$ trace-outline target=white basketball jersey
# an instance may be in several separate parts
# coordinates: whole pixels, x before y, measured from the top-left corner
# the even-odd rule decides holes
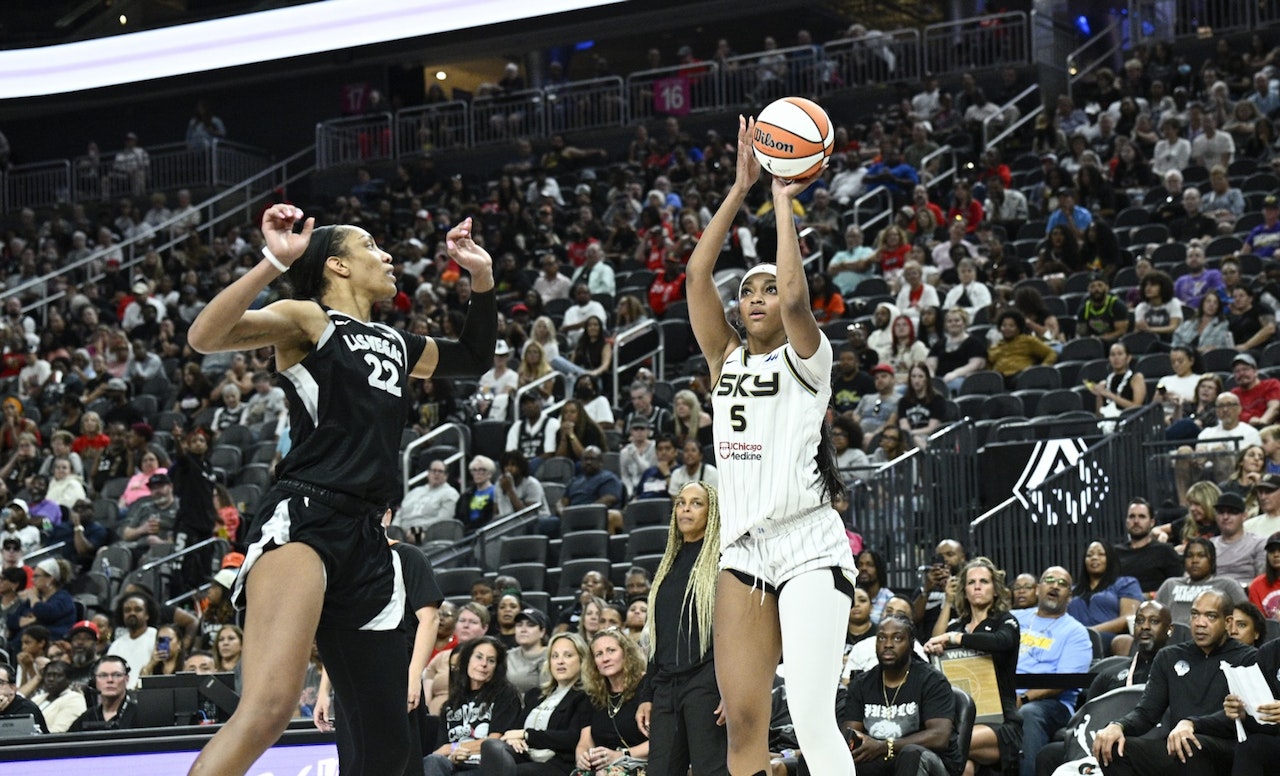
[[[762,521],[789,517],[816,509],[825,503],[815,457],[819,449],[821,427],[831,394],[832,347],[824,334],[815,353],[808,360],[800,359],[789,343],[767,354],[748,355],[744,346],[735,349],[726,360],[712,393],[714,414],[713,427],[719,480],[722,547],[727,546]]]

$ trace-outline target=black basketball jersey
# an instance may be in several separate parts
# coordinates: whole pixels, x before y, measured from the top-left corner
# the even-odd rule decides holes
[[[426,337],[400,331],[380,323],[367,323],[326,307],[330,322],[311,352],[303,360],[280,373],[285,379],[280,381],[289,399],[291,449],[277,469],[278,477],[300,480],[376,503],[390,502],[400,494],[399,444],[411,401],[407,387],[409,373],[425,349]]]

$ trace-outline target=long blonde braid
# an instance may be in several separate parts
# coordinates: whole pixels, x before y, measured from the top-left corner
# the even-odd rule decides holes
[[[699,655],[705,655],[711,646],[716,582],[719,570],[720,544],[720,519],[717,489],[704,481],[685,483],[681,490],[696,484],[706,492],[708,503],[707,525],[703,545],[696,560],[683,598],[682,617],[692,618],[695,609],[700,640]],[[666,549],[657,569],[649,596],[649,615],[645,627],[650,658],[655,654],[656,638],[653,628],[658,590],[669,572],[684,541],[678,527],[675,504],[673,504]]]

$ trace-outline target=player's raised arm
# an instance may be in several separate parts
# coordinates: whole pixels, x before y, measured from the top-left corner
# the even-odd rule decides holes
[[[718,378],[721,366],[728,354],[740,341],[737,333],[725,318],[719,292],[713,280],[714,267],[728,233],[751,188],[759,178],[760,166],[752,151],[751,132],[755,122],[739,116],[736,176],[735,181],[700,238],[691,256],[686,269],[686,282],[690,319],[695,337],[704,356],[707,360],[713,381]]]
[[[792,209],[792,201],[823,173],[820,169],[816,174],[805,179],[787,182],[775,177],[771,183],[776,219],[778,244],[776,258],[778,292],[784,329],[789,343],[801,358],[807,358],[817,351],[820,339],[820,331],[813,314]]]

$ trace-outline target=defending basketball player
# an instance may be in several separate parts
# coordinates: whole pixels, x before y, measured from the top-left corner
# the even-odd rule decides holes
[[[263,215],[264,260],[217,295],[190,326],[189,342],[202,353],[274,346],[280,382],[289,398],[293,448],[277,468],[278,480],[265,495],[248,534],[249,549],[232,593],[237,605],[247,604],[243,659],[243,698],[231,720],[206,746],[192,767],[191,774],[242,774],[277,740],[296,708],[314,636],[339,699],[355,750],[351,773],[384,775],[403,772],[408,754],[408,659],[397,627],[404,610],[405,588],[398,564],[378,521],[396,494],[399,441],[409,405],[408,377],[479,376],[491,363],[497,334],[491,256],[471,240],[470,218],[448,232],[449,255],[471,274],[474,294],[458,342],[430,339],[369,321],[374,304],[397,293],[390,257],[365,230],[354,226],[315,226],[308,218],[299,234],[292,230],[304,214],[296,207],[279,203]],[[295,296],[255,310],[248,309],[263,289],[286,272]]]
[[[830,396],[831,345],[819,329],[812,314],[793,219],[777,218],[778,263],[754,266],[742,280],[738,302],[746,341],[726,322],[711,274],[729,226],[761,172],[752,148],[753,123],[740,117],[736,180],[692,254],[687,270],[690,317],[695,335],[709,366],[713,385],[714,434],[720,478],[722,552],[713,626],[716,672],[728,726],[729,772],[734,776],[768,774],[767,730],[770,716],[771,681],[781,654],[785,653],[787,690],[796,732],[810,772],[827,776],[852,776],[853,761],[834,719],[834,702],[844,638],[845,618],[831,616],[851,606],[855,565],[832,496],[842,489],[823,419]],[[771,184],[775,213],[791,213],[792,201],[816,179],[816,174],[787,184],[774,177]]]

